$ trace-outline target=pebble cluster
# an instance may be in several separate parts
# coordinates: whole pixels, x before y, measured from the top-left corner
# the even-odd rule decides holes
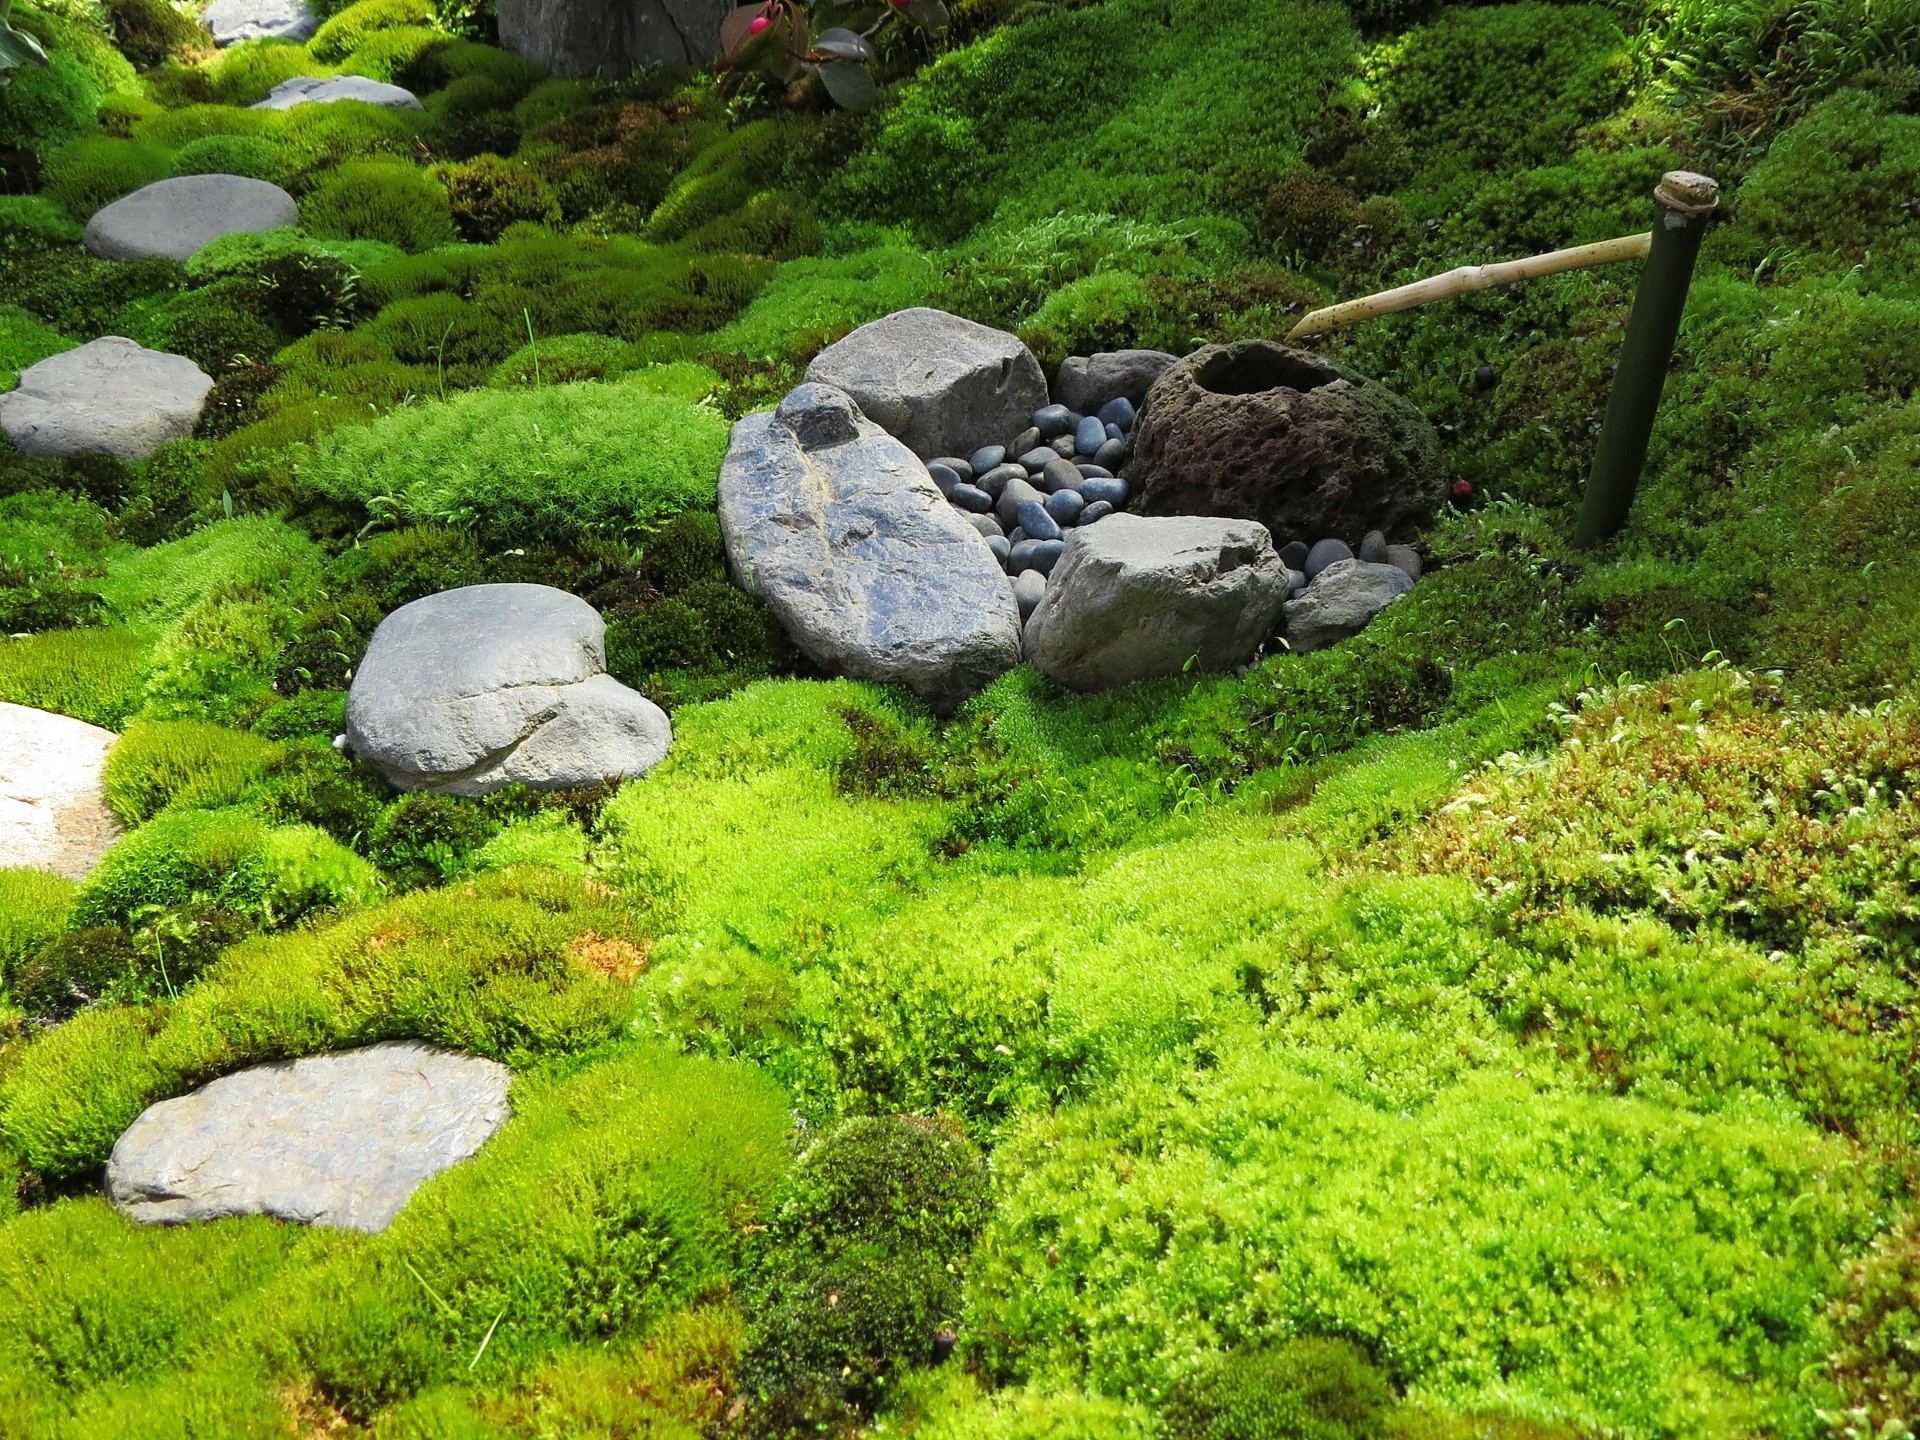
[[[1364,563],[1393,565],[1406,573],[1411,580],[1418,581],[1422,572],[1422,563],[1417,549],[1403,544],[1389,544],[1380,530],[1366,533],[1357,552],[1344,541],[1336,538],[1326,538],[1310,543],[1296,538],[1279,548],[1280,557],[1288,568],[1292,595],[1297,596],[1324,571],[1337,562],[1357,559]]]
[[[1081,415],[1058,403],[1033,412],[1031,426],[1005,445],[986,445],[968,457],[938,457],[927,464],[935,484],[955,507],[967,513],[1014,581],[1014,592],[1024,621],[1043,597],[1047,581],[1064,547],[1064,531],[1093,523],[1125,507],[1130,496],[1129,484],[1114,472],[1130,456],[1135,407],[1124,397],[1107,402],[1096,415]]]

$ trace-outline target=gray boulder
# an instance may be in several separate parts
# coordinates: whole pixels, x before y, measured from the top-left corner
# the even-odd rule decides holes
[[[1250,660],[1269,635],[1288,592],[1289,576],[1264,528],[1250,521],[1196,517],[1148,518],[1122,512],[1111,515],[1097,525],[1068,532],[1065,549],[1024,632],[1026,655],[1046,674],[1071,689],[1096,690],[1183,671],[1191,661],[1204,670],[1226,670]]]
[[[107,1166],[108,1197],[129,1218],[150,1223],[184,1223],[260,1214],[305,1224],[370,1232],[384,1231],[425,1180],[474,1154],[509,1116],[507,1069],[494,1062],[409,1040],[254,1067],[216,1080],[193,1093],[151,1105],[117,1140]]]
[[[646,66],[705,66],[718,56],[720,22],[734,8],[735,0],[620,0],[610,7],[602,0],[499,0],[497,14],[501,45],[537,60],[558,76],[618,79]]]
[[[1027,427],[1033,412],[1049,404],[1046,382],[1038,362],[1017,337],[935,309],[917,306],[863,325],[816,357],[807,371],[807,381],[835,386],[849,394],[865,415],[922,457],[971,452],[982,443],[1001,440]]]
[[[592,605],[562,590],[531,584],[486,584],[439,592],[401,607],[382,621],[350,685],[347,707],[347,748],[401,789],[476,796],[516,783],[535,788],[564,788],[642,775],[665,757],[671,741],[671,724],[659,707],[605,673],[604,622]]]
[[[283,110],[310,103],[331,103],[344,100],[357,101],[388,108],[422,110],[423,106],[414,94],[403,87],[355,75],[293,77],[274,86],[266,98],[249,107],[254,109]]]
[[[765,598],[799,648],[823,669],[861,679],[906,685],[938,707],[950,708],[1020,661],[1018,613],[1004,573],[972,522],[943,498],[917,456],[867,418],[844,390],[808,382],[789,393],[775,413],[750,415],[735,425],[719,481],[719,514],[732,568],[747,589]]]
[[[303,0],[214,0],[202,10],[200,18],[218,48],[249,40],[275,39],[299,42],[309,39],[318,28],[318,18]]]
[[[110,455],[123,460],[145,459],[162,443],[191,435],[214,381],[187,357],[145,349],[130,339],[109,335],[40,361],[20,373],[17,389],[0,395],[0,426],[22,453],[41,456]]]
[[[154,182],[113,202],[96,212],[85,227],[84,244],[94,255],[113,260],[160,258],[186,260],[214,238],[233,233],[259,233],[298,223],[298,205],[287,191],[266,181],[237,175],[208,174],[177,177]]]
[[[1115,352],[1102,352],[1089,357],[1069,357],[1059,367],[1053,387],[1053,399],[1073,410],[1090,416],[1115,399],[1125,397],[1137,408],[1141,406],[1156,379],[1179,358],[1169,353],[1155,350],[1132,349]]]
[[[1349,559],[1334,563],[1319,574],[1299,597],[1285,606],[1285,635],[1289,648],[1298,654],[1326,648],[1359,633],[1387,605],[1413,588],[1415,580],[1397,565]]]

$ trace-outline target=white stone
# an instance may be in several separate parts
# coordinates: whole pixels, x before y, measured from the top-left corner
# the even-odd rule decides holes
[[[358,101],[388,108],[422,110],[423,106],[412,92],[402,87],[355,75],[293,77],[273,87],[266,98],[250,107],[255,109],[284,110],[311,103],[331,103],[344,100]]]
[[[77,880],[85,875],[119,836],[119,826],[102,799],[101,781],[107,754],[117,737],[111,732],[73,718],[0,701],[0,868],[23,867],[45,870]]]
[[[212,240],[228,234],[261,233],[298,223],[298,205],[287,191],[266,181],[238,175],[208,174],[176,177],[154,182],[107,205],[90,217],[83,238],[88,251],[102,258],[124,260],[155,258],[186,260]]]
[[[0,395],[0,426],[23,454],[53,456],[108,454],[127,461],[145,458],[162,443],[191,435],[214,381],[188,358],[146,349],[124,337],[108,336],[50,357],[21,372],[17,389]]]

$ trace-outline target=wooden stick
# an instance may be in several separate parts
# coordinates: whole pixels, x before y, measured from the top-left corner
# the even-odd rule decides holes
[[[1651,233],[1643,233],[1496,264],[1467,266],[1376,294],[1322,308],[1306,315],[1285,337],[1288,343],[1324,334],[1364,320],[1417,307],[1428,302],[1615,261],[1646,258],[1651,246]]]

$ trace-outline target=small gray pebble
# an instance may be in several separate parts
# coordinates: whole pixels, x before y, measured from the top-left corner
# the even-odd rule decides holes
[[[1361,542],[1356,557],[1363,562],[1373,564],[1386,563],[1387,543],[1383,532],[1376,529],[1366,533]]]
[[[1418,551],[1411,546],[1400,544],[1386,546],[1386,563],[1394,565],[1417,582],[1422,576],[1422,561]]]
[[[1290,570],[1303,570],[1310,549],[1306,542],[1296,539],[1288,542],[1279,550],[1279,557]]]
[[[1354,558],[1351,548],[1343,541],[1336,538],[1327,538],[1316,542],[1309,550],[1303,568],[1310,582],[1329,566],[1339,561]]]
[[[1036,569],[1027,569],[1015,576],[1013,583],[1014,596],[1022,622],[1029,618],[1044,596],[1047,583],[1046,575]]]
[[[1108,440],[1123,440],[1126,436],[1127,432],[1117,425],[1109,424],[1104,427],[1104,434]]]
[[[994,497],[979,487],[964,483],[955,486],[948,497],[952,503],[964,510],[979,514],[983,514],[992,510],[995,504]]]
[[[1112,472],[1101,466],[1087,461],[1076,461],[1076,465],[1083,477],[1090,478],[1113,478]]]
[[[1018,574],[1031,568],[1034,551],[1041,542],[1030,538],[1024,538],[1013,543],[1007,565],[1010,573]]]
[[[1042,489],[1050,492],[1078,488],[1083,479],[1077,467],[1067,460],[1056,457],[1043,468],[1037,482]]]
[[[1003,568],[1007,565],[1011,552],[1011,545],[1006,536],[998,534],[984,536],[987,545]]]
[[[1030,538],[1024,529],[1016,526],[1008,536],[1010,545],[1015,546],[1029,542]]]
[[[1095,463],[1116,473],[1130,455],[1130,441],[1110,439],[1095,452],[1093,459]]]
[[[1052,404],[1035,411],[1032,417],[1033,426],[1038,429],[1042,437],[1048,439],[1066,434],[1072,429],[1075,422],[1067,406],[1060,404]]]
[[[1055,437],[1046,443],[1057,454],[1064,458],[1071,458],[1076,452],[1074,435],[1066,434]]]
[[[1049,496],[1043,507],[1062,527],[1075,525],[1087,503],[1079,492],[1069,488],[1058,490]]]
[[[943,465],[953,470],[963,482],[972,483],[977,473],[970,461],[958,457],[942,456],[930,461],[928,465],[937,464]]]
[[[929,475],[942,494],[951,498],[954,488],[963,483],[962,476],[944,463],[937,461],[930,463],[927,467]]]
[[[970,463],[977,478],[1005,463],[1007,456],[1007,447],[999,445],[989,445],[976,450],[970,458]]]
[[[1308,582],[1304,573],[1296,568],[1289,566],[1288,571],[1290,596],[1297,596],[1306,589]]]
[[[1105,426],[1095,417],[1086,417],[1077,426],[1075,436],[1076,449],[1078,453],[1089,455],[1093,454],[1110,438],[1107,434]]]
[[[1115,507],[1106,501],[1097,501],[1088,505],[1080,514],[1078,524],[1083,528],[1104,518],[1115,512]]]
[[[1098,418],[1104,426],[1113,426],[1123,430],[1131,429],[1137,413],[1133,404],[1126,396],[1120,396],[1106,403],[1098,412]]]
[[[991,539],[996,537],[1004,538],[1004,532],[997,518],[990,514],[969,514],[968,518],[983,537]]]
[[[1124,506],[1129,496],[1130,487],[1124,479],[1094,477],[1084,479],[1079,487],[1083,499],[1090,503],[1103,501],[1117,508]]]
[[[1007,481],[996,503],[996,512],[1003,525],[1011,529],[1017,522],[1019,506],[1028,499],[1037,502],[1044,500],[1046,494],[1024,478],[1014,478]]]
[[[1055,450],[1043,446],[1021,453],[1018,462],[1030,472],[1036,473],[1055,460],[1061,458]]]
[[[1057,540],[1061,533],[1059,525],[1041,502],[1029,501],[1022,504],[1018,513],[1021,528],[1031,537],[1037,540]]]
[[[1026,481],[1028,473],[1024,466],[1015,463],[998,465],[980,474],[975,483],[997,499],[1009,482],[1016,479]]]
[[[1050,575],[1064,550],[1064,542],[1060,540],[1044,540],[1036,543],[1032,556],[1032,567],[1044,575]]]
[[[1037,427],[1029,427],[1013,440],[1006,448],[1009,455],[1020,455],[1039,446],[1044,438]]]

